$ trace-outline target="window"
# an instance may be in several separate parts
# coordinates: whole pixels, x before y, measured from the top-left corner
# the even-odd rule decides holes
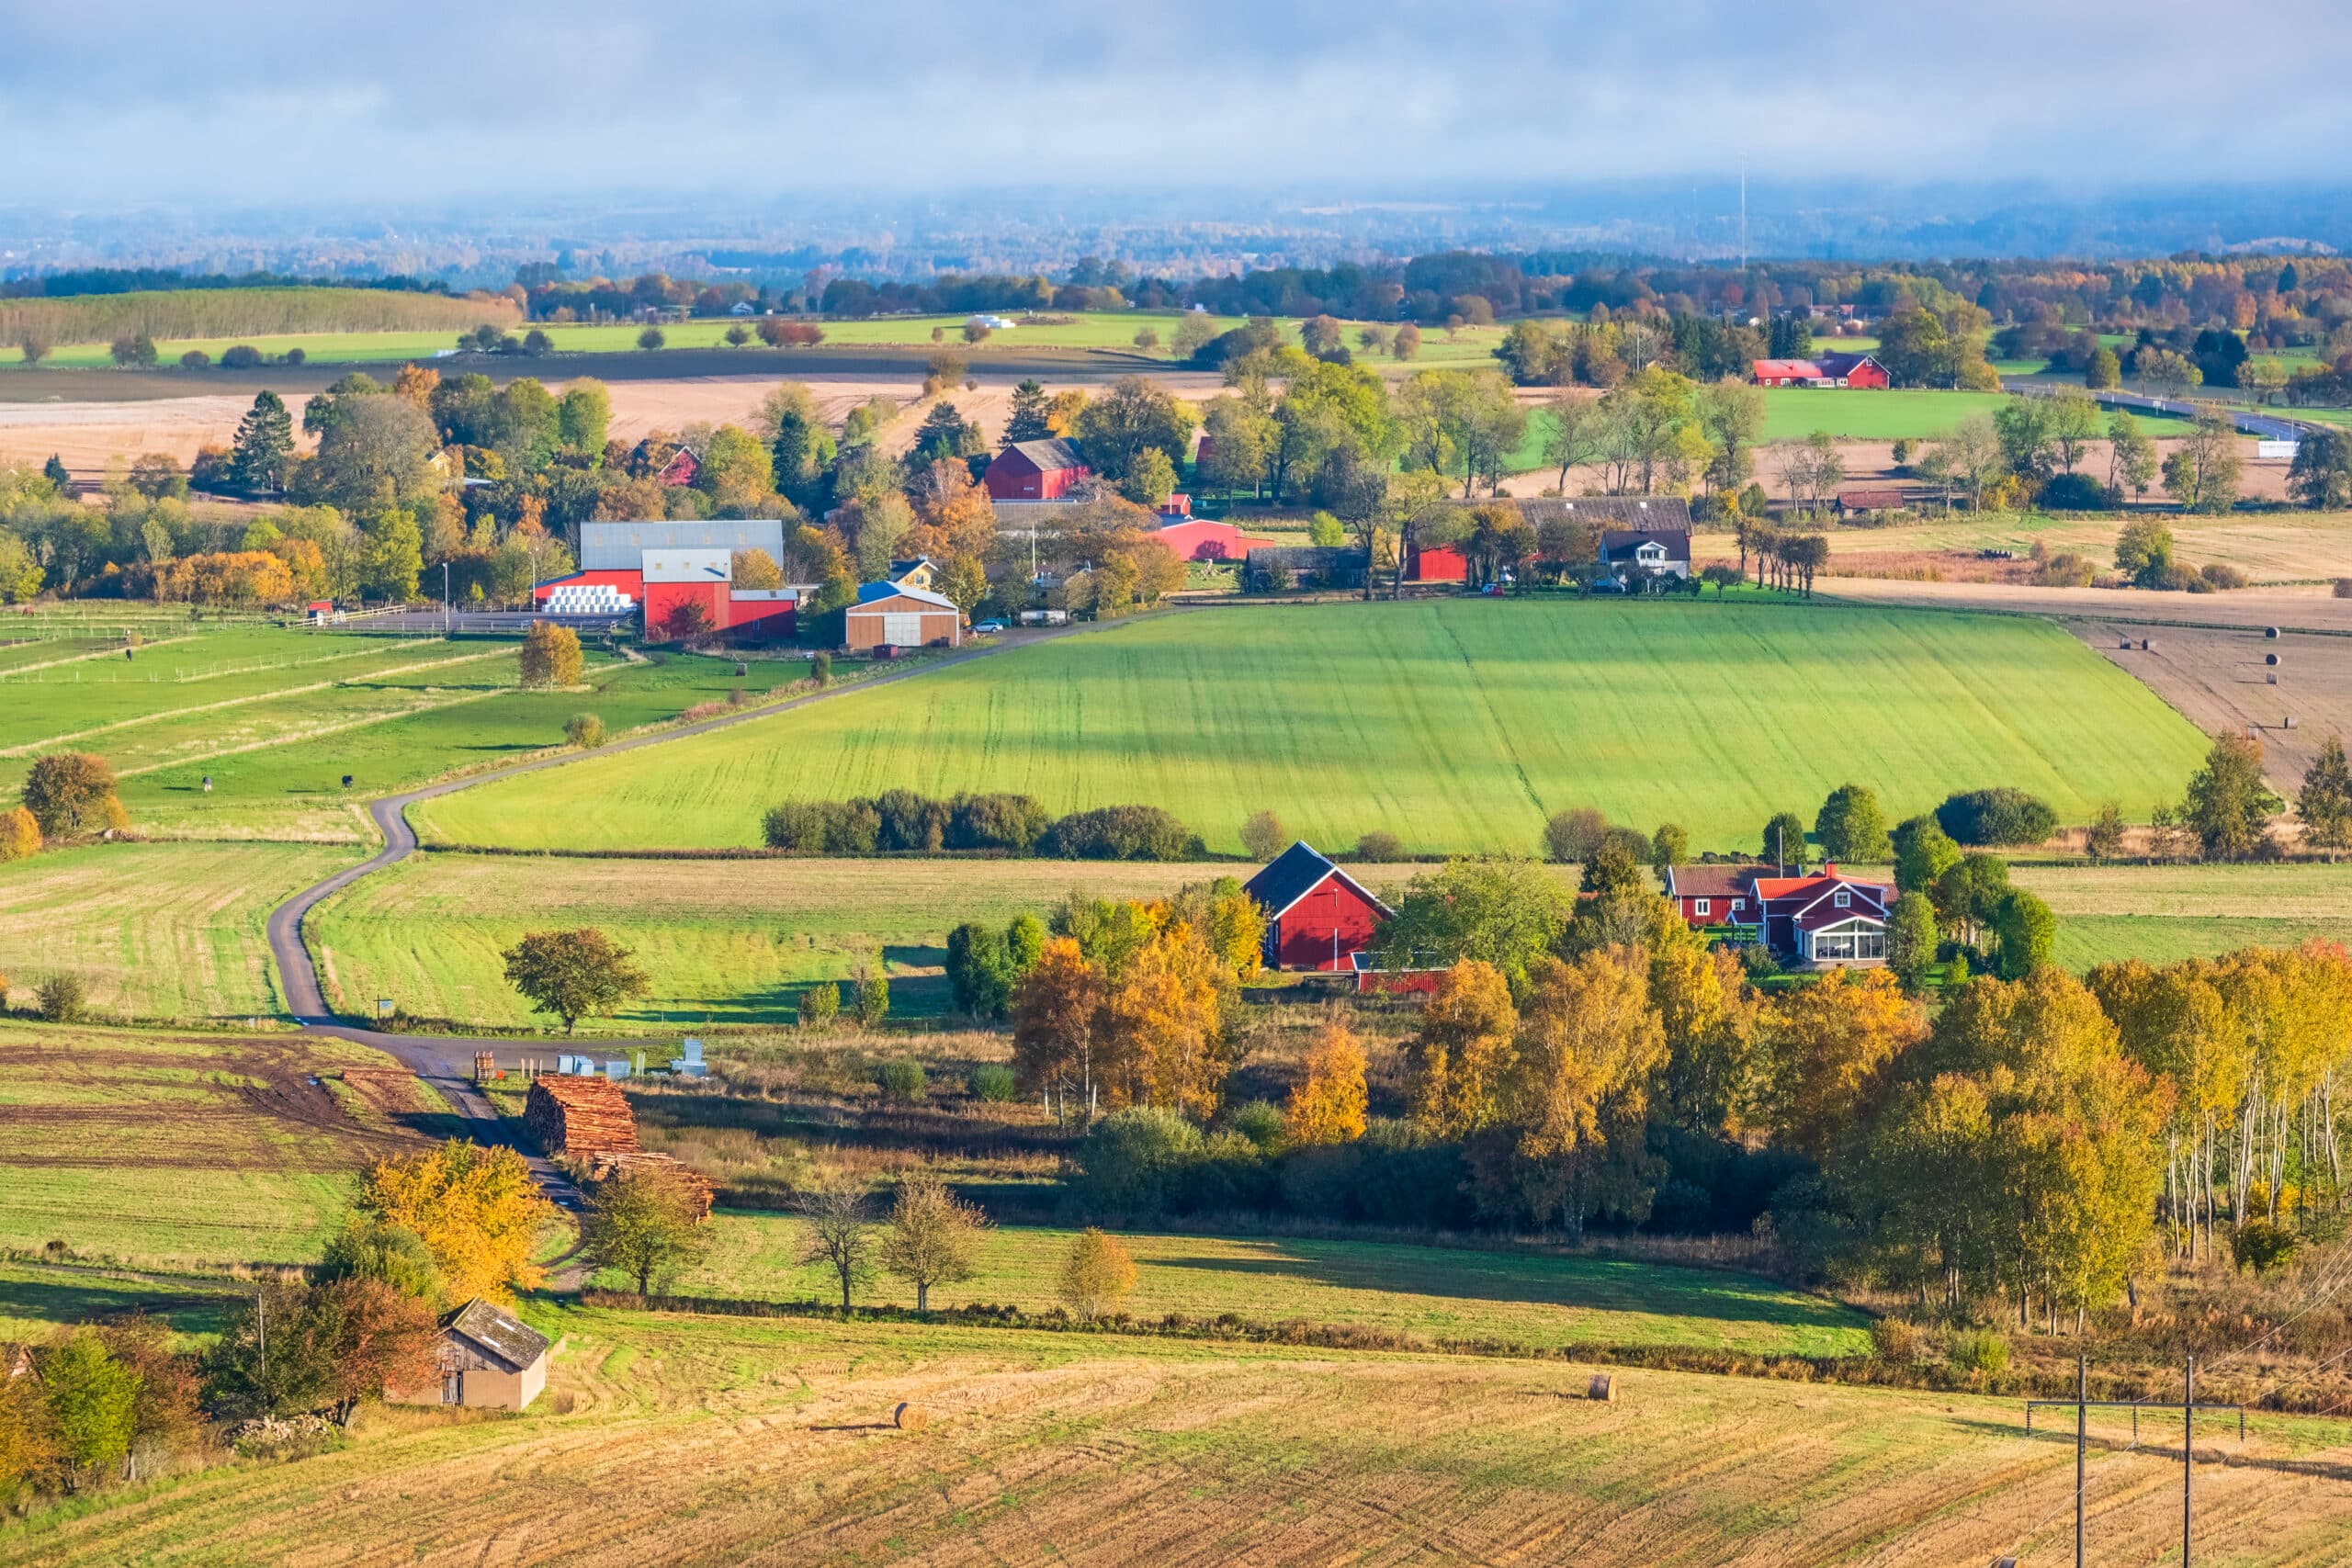
[[[1737,915],[1744,911],[1744,898],[1735,897],[1730,900],[1729,908],[1732,914]]]
[[[1711,900],[1707,898],[1699,898],[1694,900],[1694,911],[1697,916],[1704,917],[1709,915],[1711,911]]]
[[[1840,908],[1849,908],[1851,900],[1849,892],[1841,888],[1834,895],[1834,907]]]

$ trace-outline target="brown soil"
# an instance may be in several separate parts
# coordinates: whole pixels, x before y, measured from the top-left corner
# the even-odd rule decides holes
[[[2129,671],[2207,733],[2252,731],[2264,746],[2266,773],[2281,794],[2291,796],[2327,737],[2352,734],[2352,638],[2288,633],[2270,640],[2258,630],[2215,630],[2166,627],[2146,630],[2146,650],[2113,624],[2070,620],[2063,623],[2107,659]],[[2275,670],[2264,662],[2273,653],[2282,661]]]

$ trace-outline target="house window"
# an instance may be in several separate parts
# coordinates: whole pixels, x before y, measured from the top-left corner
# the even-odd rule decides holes
[[[1840,889],[1834,895],[1834,904],[1836,908],[1845,908],[1849,907],[1851,902],[1849,891]]]
[[[1731,899],[1729,905],[1730,912],[1736,916],[1743,912],[1744,908],[1744,898],[1736,897]]]
[[[1711,911],[1711,900],[1707,898],[1699,898],[1694,900],[1694,911],[1697,916],[1704,917],[1709,915]]]

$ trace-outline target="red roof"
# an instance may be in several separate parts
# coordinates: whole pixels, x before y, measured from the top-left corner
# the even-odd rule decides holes
[[[1753,362],[1753,375],[1758,378],[1792,378],[1813,379],[1823,378],[1824,373],[1819,366],[1809,360],[1794,359],[1759,359]]]

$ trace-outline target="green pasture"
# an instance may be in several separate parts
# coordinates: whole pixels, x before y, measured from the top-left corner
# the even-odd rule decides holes
[[[797,675],[797,664],[762,664],[753,677],[737,678],[730,660],[673,654],[630,663],[591,653],[579,690],[522,690],[514,641],[335,634],[236,624],[215,629],[164,626],[127,659],[119,643],[70,638],[0,649],[0,776],[15,781],[38,755],[70,749],[104,755],[121,779],[123,801],[139,830],[196,836],[356,838],[365,831],[352,803],[460,769],[504,761],[561,743],[564,725],[579,711],[598,713],[612,734],[671,718],[693,705],[726,700],[740,687],[756,695]]]
[[[0,866],[0,967],[20,1005],[30,1006],[35,988],[50,975],[68,972],[83,981],[92,1009],[103,1015],[153,1021],[226,1023],[282,1014],[283,1003],[263,932],[274,905],[357,859],[358,851],[347,846],[269,843],[122,842],[59,850]]]
[[[2034,790],[2074,822],[2110,797],[2140,816],[2196,766],[2204,739],[2153,694],[2056,627],[2034,621],[1811,604],[1464,600],[1201,610],[1115,625],[710,735],[483,786],[421,805],[415,819],[434,841],[543,849],[707,847],[758,843],[762,812],[786,797],[842,798],[891,787],[1026,791],[1055,811],[1133,801],[1172,809],[1219,852],[1234,852],[1243,819],[1273,809],[1291,832],[1338,848],[1375,829],[1396,833],[1413,852],[1532,852],[1549,814],[1588,805],[1645,831],[1663,819],[1682,823],[1698,849],[1745,846],[1775,810],[1813,811],[1829,790],[1849,780],[1872,785],[1895,817],[1929,807],[1951,790],[2001,784]]]
[[[1252,1321],[1344,1325],[1409,1335],[1427,1340],[1500,1340],[1549,1349],[1577,1345],[1673,1345],[1768,1354],[1845,1355],[1868,1348],[1866,1319],[1839,1303],[1737,1273],[1550,1253],[1439,1248],[1396,1243],[1122,1234],[1137,1267],[1137,1289],[1121,1308],[1147,1320],[1172,1313],[1207,1318],[1229,1313]],[[802,1222],[762,1213],[732,1213],[716,1218],[708,1260],[675,1287],[680,1292],[786,1299],[822,1298],[826,1282],[797,1263]],[[987,1235],[974,1279],[933,1292],[933,1303],[1007,1303],[1037,1312],[1056,1304],[1058,1273],[1073,1233],[1054,1229],[1007,1226]],[[877,1299],[912,1304],[911,1296],[891,1280],[878,1287]]]

